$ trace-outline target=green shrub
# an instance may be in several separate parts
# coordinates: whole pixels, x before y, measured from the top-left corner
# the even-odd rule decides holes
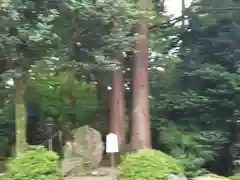
[[[233,180],[240,180],[240,175],[235,175],[228,177],[228,179]]]
[[[191,178],[203,175],[209,172],[204,168],[205,164],[212,160],[216,157],[219,150],[227,141],[226,136],[223,132],[203,130],[198,127],[191,125],[191,128],[184,125],[172,122],[168,120],[166,124],[162,124],[159,133],[159,143],[161,143],[161,147],[172,156],[180,160],[185,170],[185,175],[189,178]]]
[[[144,149],[137,152],[138,153],[133,153],[126,155],[119,167],[120,171],[120,173],[118,179],[121,180],[157,180],[155,179],[162,180],[167,180],[169,174],[176,174],[181,173],[183,172],[183,168],[180,162],[172,157],[160,151],[149,149]]]
[[[37,146],[33,149],[27,150],[27,151],[12,159],[8,161],[7,165],[7,169],[5,173],[4,178],[6,180],[55,180],[59,179],[60,175],[59,164],[59,159],[58,155],[54,152],[51,152],[41,146]]]
[[[227,177],[219,176],[215,174],[207,174],[193,178],[193,180],[229,180]]]

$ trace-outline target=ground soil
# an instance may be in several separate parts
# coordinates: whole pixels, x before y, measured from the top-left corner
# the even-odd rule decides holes
[[[102,167],[97,170],[97,171],[101,172],[105,172],[107,174],[103,176],[88,176],[72,177],[67,177],[63,180],[114,180],[116,179],[117,171],[118,170],[114,169],[107,167]]]

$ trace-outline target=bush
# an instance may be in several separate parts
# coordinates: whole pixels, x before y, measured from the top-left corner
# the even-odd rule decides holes
[[[235,175],[228,177],[228,179],[233,180],[240,180],[240,175]]]
[[[191,125],[191,128],[181,124],[171,122],[170,123],[168,119],[164,124],[161,122],[161,127],[159,132],[160,134],[158,138],[162,148],[172,156],[180,160],[185,169],[185,175],[189,178],[191,178],[203,175],[209,172],[204,168],[205,164],[212,161],[216,157],[218,156],[219,149],[227,142],[226,135],[224,133],[217,131],[202,130],[195,126]]]
[[[118,179],[121,180],[157,180],[155,179],[162,180],[167,180],[170,173],[175,174],[181,173],[183,172],[183,168],[180,162],[172,157],[160,151],[149,149],[143,149],[136,153],[133,153],[126,155],[119,167],[120,171],[120,173]]]
[[[193,180],[229,180],[227,177],[219,176],[215,174],[207,174],[193,178]]]
[[[4,179],[7,180],[55,180],[59,179],[60,175],[59,162],[59,158],[57,154],[53,152],[51,152],[41,146],[37,146],[33,149],[27,150],[27,151],[21,154],[15,158],[8,161],[7,165],[7,169],[4,175]]]

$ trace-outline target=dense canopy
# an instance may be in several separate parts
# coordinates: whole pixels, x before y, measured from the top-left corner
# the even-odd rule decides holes
[[[155,0],[151,9],[139,11],[139,4],[131,0],[7,0],[0,3],[0,96],[1,100],[0,113],[0,156],[7,156],[11,154],[9,149],[12,145],[12,141],[17,141],[19,148],[25,137],[28,143],[42,144],[46,137],[44,133],[45,119],[49,117],[53,118],[56,125],[56,131],[75,128],[89,123],[104,135],[111,130],[116,130],[119,126],[123,127],[119,132],[125,143],[129,144],[135,130],[130,124],[137,121],[133,116],[135,112],[144,107],[148,113],[147,105],[149,100],[149,116],[141,112],[139,117],[144,117],[138,121],[146,123],[149,119],[151,126],[152,146],[179,159],[185,167],[186,175],[190,177],[196,176],[208,171],[222,175],[231,175],[238,170],[234,163],[239,160],[240,100],[240,3],[235,0],[193,0],[190,7],[186,8],[183,16],[174,18],[166,14],[164,4],[167,0]],[[148,53],[150,57],[144,59],[138,56],[139,51]],[[19,137],[12,131],[21,127]],[[149,83],[142,86],[135,86],[136,82],[141,85],[141,80]],[[30,138],[32,131],[36,133],[36,137]],[[142,94],[146,95],[145,100],[141,99]],[[150,6],[150,1],[146,1],[146,6]],[[117,117],[114,122],[111,117]],[[136,65],[140,61],[144,64]],[[136,77],[136,73],[142,72]],[[144,127],[139,125],[140,129]]]

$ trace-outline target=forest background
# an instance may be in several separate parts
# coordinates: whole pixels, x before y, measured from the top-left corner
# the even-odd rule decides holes
[[[121,67],[121,73],[124,78],[124,93],[126,105],[124,117],[126,124],[131,122],[132,99],[134,95],[132,86],[135,77],[131,73],[134,68],[133,60],[134,44],[137,35],[133,33],[138,15],[135,2],[129,1],[78,1],[72,0],[68,1],[44,0],[39,1],[23,0],[15,0],[14,2],[8,1],[1,3],[0,16],[1,88],[0,145],[2,156],[6,156],[15,138],[14,128],[15,120],[19,127],[25,126],[23,119],[28,119],[28,126],[39,130],[34,137],[29,130],[28,137],[24,137],[24,129],[20,139],[28,138],[29,143],[41,143],[44,138],[41,129],[44,120],[49,117],[53,118],[58,129],[62,130],[87,124],[95,124],[105,135],[108,131],[108,119],[110,119],[111,93],[113,86],[113,74]],[[152,144],[155,149],[161,150],[181,160],[187,170],[189,176],[209,171],[222,175],[230,175],[238,171],[235,165],[239,159],[239,145],[240,141],[239,130],[240,81],[239,60],[240,24],[239,14],[240,4],[235,0],[194,0],[189,7],[183,9],[183,16],[173,18],[165,13],[164,0],[154,0],[152,9],[147,11],[149,35],[149,65],[148,69],[149,99]],[[131,125],[126,125],[126,142],[130,142],[131,130]],[[24,113],[24,104],[28,108],[28,114]],[[123,57],[119,63],[119,57],[122,53]]]

